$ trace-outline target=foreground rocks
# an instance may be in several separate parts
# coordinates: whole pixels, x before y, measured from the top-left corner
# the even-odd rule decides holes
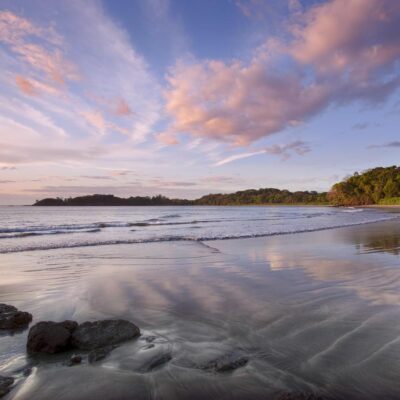
[[[10,387],[12,386],[14,382],[14,378],[10,377],[6,377],[0,376],[0,397],[4,396],[6,394],[10,391]]]
[[[28,336],[27,349],[29,353],[37,353],[35,352],[52,354],[57,353],[71,349],[71,335],[78,325],[75,321],[66,321],[58,323],[50,321],[42,321],[33,326],[30,330]]]
[[[138,327],[129,321],[123,320],[101,320],[103,321],[87,322],[81,324],[73,331],[71,340],[73,347],[83,350],[91,350],[117,344],[137,337],[140,335],[140,331]]]
[[[110,351],[110,347],[120,343],[140,336],[140,331],[138,327],[129,321],[121,320],[101,320],[103,321],[87,322],[79,325],[74,321],[66,321],[57,323],[50,321],[39,322],[30,329],[28,336],[27,349],[29,353],[44,353],[53,354],[73,349],[86,350],[92,350],[104,348]],[[93,356],[93,360],[100,357]]]
[[[32,315],[27,312],[20,311],[15,307],[10,305],[4,304],[0,304],[0,329],[5,330],[14,330],[21,329],[27,327],[32,320]]]

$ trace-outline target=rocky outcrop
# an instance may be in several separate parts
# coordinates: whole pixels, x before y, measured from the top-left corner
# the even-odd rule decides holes
[[[73,347],[83,350],[91,350],[117,344],[137,337],[140,335],[140,331],[138,327],[129,321],[123,320],[101,320],[103,321],[86,322],[78,326],[74,331],[72,335],[72,343]]]
[[[14,330],[21,329],[27,327],[32,320],[32,315],[27,312],[20,311],[15,307],[10,305],[4,304],[0,304],[0,329],[5,330]]]
[[[10,387],[12,386],[14,382],[14,378],[10,377],[8,377],[0,376],[0,397],[4,396],[6,394],[10,391]]]
[[[101,320],[103,321],[87,322],[79,325],[74,321],[66,321],[57,323],[50,321],[43,321],[38,323],[31,328],[28,335],[27,349],[29,353],[45,353],[54,354],[72,349],[87,350],[102,349],[107,352],[111,351],[113,346],[125,341],[138,337],[141,334],[139,328],[131,322],[123,320]],[[92,356],[93,360],[101,358],[101,352]]]
[[[47,353],[52,354],[62,352],[71,349],[71,336],[73,331],[77,328],[78,324],[74,321],[66,321],[57,323],[50,321],[42,321],[33,326],[30,330],[28,336],[27,347],[28,353]]]

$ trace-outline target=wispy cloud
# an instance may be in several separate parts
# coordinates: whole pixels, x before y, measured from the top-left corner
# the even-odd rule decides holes
[[[299,155],[304,155],[310,151],[308,144],[302,141],[296,141],[285,145],[275,145],[267,147],[263,149],[250,152],[241,153],[229,156],[215,163],[214,166],[219,166],[223,165],[239,160],[251,157],[258,155],[266,154],[282,156],[280,157],[285,160],[289,158],[293,152]]]
[[[361,122],[363,123],[357,123],[352,126],[352,129],[357,130],[363,130],[367,129],[370,125],[370,124],[366,122]]]
[[[115,180],[115,178],[111,176],[103,175],[81,175],[80,178],[88,179],[99,180]]]
[[[149,71],[144,59],[134,49],[128,35],[106,15],[100,3],[96,1],[88,1],[83,4],[73,1],[53,4],[51,9],[39,4],[40,11],[35,19],[13,11],[0,11],[0,42],[5,46],[0,50],[7,58],[1,79],[2,91],[0,98],[0,115],[7,120],[7,124],[2,124],[0,139],[0,154],[5,162],[28,163],[54,162],[59,163],[93,160],[109,155],[115,157],[119,152],[122,158],[131,146],[146,142],[151,146],[152,127],[159,120],[161,101],[161,91],[156,80]],[[57,19],[57,24],[49,24],[50,14],[55,10],[64,17]],[[137,154],[139,150],[136,146],[130,154]]]
[[[377,144],[369,145],[368,147],[369,149],[380,148],[400,148],[400,141],[394,141],[383,144]]]

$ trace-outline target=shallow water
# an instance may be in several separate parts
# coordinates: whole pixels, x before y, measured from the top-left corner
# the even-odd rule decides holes
[[[0,336],[0,374],[18,376],[16,386],[5,399],[269,399],[284,391],[313,391],[333,399],[400,399],[400,224],[395,221],[313,232],[262,238],[203,242],[193,241],[129,244],[61,249],[3,254],[0,259],[0,300],[32,313],[35,321],[73,319],[79,321],[107,318],[124,318],[135,322],[142,330],[142,337],[119,347],[98,364],[67,367],[63,365],[68,355],[28,359],[25,354],[26,331],[10,336]],[[203,367],[216,359],[233,354],[247,356],[250,362],[233,372],[219,373],[208,371]],[[151,370],[147,366],[167,355],[172,358]],[[20,370],[29,363],[34,365],[31,375],[24,378]],[[153,347],[145,340],[153,336]]]
[[[101,245],[123,243],[206,240],[234,238],[256,237],[317,230],[393,219],[398,218],[399,214],[391,213],[386,210],[346,208],[316,207],[253,207],[249,206],[239,207],[203,207],[0,207],[0,253],[16,252],[31,250]]]

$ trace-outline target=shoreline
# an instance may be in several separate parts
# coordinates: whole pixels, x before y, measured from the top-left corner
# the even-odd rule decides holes
[[[382,205],[376,204],[378,205],[373,205],[357,206],[354,207],[358,208],[376,208],[380,209],[384,208],[395,209],[399,209],[400,211],[400,205]]]
[[[191,238],[187,237],[175,238],[164,238],[166,239],[158,238],[143,240],[115,240],[107,242],[91,243],[80,243],[75,245],[61,246],[18,249],[14,251],[0,251],[0,256],[10,254],[27,253],[41,251],[51,251],[67,249],[93,248],[114,246],[133,245],[141,245],[163,243],[179,243],[183,242],[190,243],[200,243],[204,244],[208,242],[229,241],[233,241],[259,239],[264,239],[272,237],[288,236],[292,236],[300,234],[313,233],[341,229],[391,222],[400,217],[392,217],[384,220],[378,220],[353,223],[346,225],[341,225],[306,229],[302,230],[284,232],[264,233],[249,235],[222,237],[206,238]]]

